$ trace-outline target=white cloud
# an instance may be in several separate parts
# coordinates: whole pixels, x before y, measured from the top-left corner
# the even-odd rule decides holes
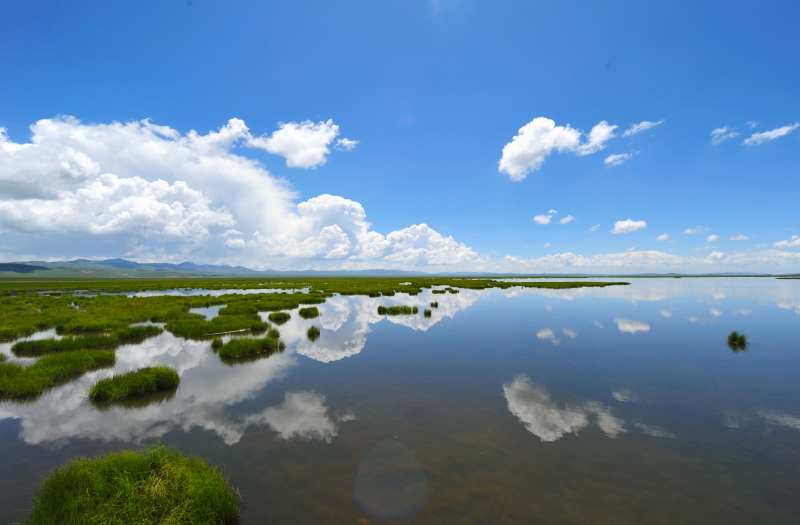
[[[344,151],[351,151],[361,142],[356,140],[350,140],[346,138],[338,139],[335,146],[336,149]]]
[[[554,215],[559,213],[555,210],[552,209],[548,211],[549,214],[553,214]]]
[[[667,310],[662,310],[659,312],[663,317],[667,318],[671,318],[672,316],[672,315],[671,311]]]
[[[739,133],[734,131],[734,128],[723,127],[712,130],[711,134],[712,140],[712,144],[717,145],[728,139],[733,138],[739,135]]]
[[[749,237],[744,235],[740,235],[736,236],[732,236],[728,239],[731,241],[744,241],[749,240]]]
[[[553,120],[543,117],[537,117],[521,128],[509,143],[504,146],[498,169],[499,173],[506,173],[513,181],[520,181],[525,179],[528,173],[538,170],[548,155],[555,150],[559,152],[570,151],[582,156],[602,150],[606,147],[606,142],[615,136],[613,131],[617,126],[609,125],[606,121],[602,121],[593,127],[589,133],[586,142],[580,143],[581,132],[569,126],[556,126]]]
[[[561,219],[560,218],[560,223],[563,224],[567,224],[575,220],[575,217],[571,215],[569,215],[565,217]]]
[[[637,395],[633,394],[629,389],[623,389],[619,391],[613,391],[612,396],[616,401],[623,402],[630,402],[635,403],[640,401]]]
[[[779,249],[785,248],[796,247],[800,246],[800,238],[796,235],[792,235],[790,240],[786,240],[775,242],[773,246]]]
[[[543,246],[544,249],[552,247],[550,246],[552,245],[548,242],[546,242]]]
[[[285,157],[288,167],[315,168],[326,163],[326,155],[330,154],[328,147],[339,134],[339,126],[334,124],[331,119],[326,122],[320,122],[316,124],[310,121],[283,123],[279,123],[279,128],[268,137],[248,137],[247,142],[248,146],[264,149],[270,153]],[[351,149],[356,145],[352,144]]]
[[[768,131],[759,133],[755,133],[743,141],[742,144],[750,146],[759,145],[765,142],[787,135],[800,126],[800,123],[796,123],[778,128]]]
[[[596,224],[596,225],[591,227],[589,230],[590,232],[594,232],[598,230],[601,226],[600,224]]]
[[[683,233],[686,234],[694,234],[706,232],[711,230],[711,228],[699,226],[698,227],[691,229],[692,228],[686,229],[685,229]]]
[[[572,339],[576,338],[578,335],[576,332],[570,329],[564,329],[563,332],[564,335],[571,338]]]
[[[560,340],[556,338],[554,333],[552,329],[546,328],[547,329],[542,329],[538,331],[536,335],[538,339],[548,340],[555,345],[560,343]]]
[[[604,162],[607,167],[611,167],[620,165],[631,158],[632,158],[633,154],[624,153],[626,154],[614,154],[610,155],[604,159]]]
[[[759,122],[753,121],[748,121],[746,124],[752,129],[758,126],[759,124]]]
[[[623,136],[626,137],[631,136],[640,132],[645,131],[661,124],[665,121],[661,120],[656,122],[646,121],[641,122],[637,124],[634,124],[623,133]]]
[[[718,317],[722,315],[722,311],[716,308],[712,308],[711,307],[710,312],[713,316]]]
[[[646,332],[650,330],[650,325],[647,323],[629,319],[625,318],[616,318],[615,321],[617,323],[619,331],[622,332],[629,333],[633,334],[639,332]]]
[[[242,239],[227,239],[225,243],[226,246],[233,249],[240,249],[245,247],[246,245],[245,241]]]
[[[710,243],[713,242],[717,242],[720,238],[718,235],[714,234],[710,235],[709,235],[706,240]]]
[[[661,235],[659,235],[656,239],[656,240],[661,241],[665,241],[669,239],[669,235],[665,233]]]
[[[613,230],[610,232],[614,234],[624,233],[628,233],[644,229],[646,228],[646,221],[634,221],[630,219],[623,221],[617,221]]]
[[[672,439],[677,438],[675,434],[661,427],[653,425],[645,424],[634,420],[633,425],[636,427],[641,429],[644,434],[649,435],[655,437],[667,438]]]
[[[537,223],[543,225],[549,224],[550,223],[552,218],[552,214],[543,214],[541,215],[536,215],[533,220]]]

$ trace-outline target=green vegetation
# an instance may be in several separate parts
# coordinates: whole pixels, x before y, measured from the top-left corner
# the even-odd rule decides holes
[[[0,354],[0,363],[4,362],[8,357],[4,354]]]
[[[299,314],[302,318],[306,319],[310,319],[315,318],[319,316],[319,311],[317,307],[310,307],[308,308],[302,308],[299,310]]]
[[[101,365],[112,365],[115,361],[115,350],[78,350],[45,356],[28,366],[24,367],[15,363],[0,363],[0,397],[21,397],[36,396],[59,381]]]
[[[178,451],[161,445],[138,452],[128,451],[112,453],[92,459],[78,458],[55,470],[43,483],[34,498],[30,517],[21,523],[30,525],[59,524],[174,524],[227,525],[238,521],[237,494],[221,471],[199,458],[185,456]]]
[[[211,342],[211,348],[216,351],[217,350],[223,346],[223,341],[221,337],[214,337]]]
[[[321,333],[320,328],[319,328],[315,326],[312,326],[308,328],[307,332],[307,336],[312,342],[316,340],[320,337]]]
[[[424,317],[428,318],[432,317],[432,311],[429,309],[425,309],[423,313],[424,313]]]
[[[439,306],[438,301],[436,302],[431,302],[430,305],[433,308],[438,308]]]
[[[165,366],[155,366],[128,372],[98,381],[89,391],[89,398],[93,400],[115,400],[141,396],[177,387],[180,382],[180,378],[177,372],[173,368]]]
[[[221,358],[236,358],[259,355],[260,354],[272,354],[285,350],[285,343],[277,338],[266,337],[264,338],[234,338],[220,347],[217,351]]]
[[[448,291],[452,294],[456,294],[459,293],[459,290],[454,288],[448,288],[447,291]]]
[[[746,351],[747,349],[748,340],[746,334],[733,330],[728,336],[727,342],[729,346],[732,350],[736,352],[741,351]]]
[[[207,321],[202,315],[192,319],[176,321],[172,321],[166,324],[166,329],[176,335],[187,337],[200,337],[216,335],[235,332],[251,331],[255,332],[267,330],[270,326],[268,323],[262,321],[257,314],[247,316],[231,315],[219,316]]]
[[[379,306],[376,312],[380,315],[410,315],[418,313],[418,307],[402,306],[390,306],[392,307]]]
[[[444,294],[448,291],[445,289],[443,290],[432,290],[432,293],[435,294]]]
[[[121,342],[139,340],[162,333],[163,329],[153,326],[135,326],[106,335],[91,335],[83,337],[67,336],[60,339],[52,338],[38,340],[22,341],[12,344],[11,351],[18,356],[35,356],[47,353],[91,349],[108,348],[118,346]]]
[[[268,320],[279,325],[288,321],[291,317],[289,313],[285,312],[276,312],[268,314]]]

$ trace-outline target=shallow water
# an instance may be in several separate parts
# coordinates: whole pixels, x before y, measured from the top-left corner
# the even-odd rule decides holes
[[[800,511],[800,317],[800,281],[759,278],[685,278],[681,279],[629,279],[630,286],[560,290],[518,288],[388,297],[335,296],[319,306],[321,317],[306,321],[296,314],[279,329],[288,349],[282,354],[232,365],[221,362],[206,341],[183,340],[167,333],[139,344],[120,347],[114,368],[97,370],[51,390],[34,402],[0,404],[0,523],[14,521],[28,505],[35,484],[65,459],[160,441],[222,465],[242,494],[243,523],[374,523],[382,519],[413,523],[795,523]],[[86,398],[86,389],[103,376],[158,363],[177,368],[183,381],[177,392],[126,405],[93,406]],[[746,332],[752,342],[746,352],[731,352],[725,338],[732,329]],[[378,305],[419,306],[419,316],[377,316]],[[312,324],[321,328],[321,337],[313,343],[305,335]],[[421,314],[432,300],[440,303],[428,319]]]

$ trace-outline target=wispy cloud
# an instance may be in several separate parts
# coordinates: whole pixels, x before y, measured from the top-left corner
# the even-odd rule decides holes
[[[732,236],[728,239],[731,241],[744,241],[749,240],[749,237],[744,235],[740,235],[736,236]]]
[[[659,235],[656,239],[656,240],[661,241],[665,241],[669,239],[669,234],[663,233],[665,234]]]
[[[712,130],[711,134],[712,140],[712,144],[717,145],[728,139],[741,135],[733,130],[736,128],[731,128],[727,127],[717,128]]]
[[[750,146],[759,145],[765,142],[770,141],[789,134],[800,126],[800,123],[796,122],[794,124],[788,125],[765,132],[755,133],[741,143]]]
[[[663,119],[657,122],[645,121],[641,122],[637,124],[634,124],[623,133],[623,136],[626,137],[631,136],[640,132],[645,131],[661,124],[665,121]]]
[[[601,226],[600,224],[597,224],[593,226],[587,231],[593,232],[597,231]]]
[[[563,224],[567,224],[575,220],[575,217],[571,215],[569,215],[565,217],[561,219],[560,218],[560,223]]]
[[[604,159],[604,163],[607,167],[611,167],[620,165],[628,160],[632,158],[633,154],[626,153],[624,154],[614,154],[610,155]]]
[[[694,234],[707,232],[712,230],[708,227],[698,226],[699,227],[686,229],[682,232],[685,234]]]
[[[713,242],[717,242],[720,238],[718,235],[714,234],[712,234],[707,237],[706,241],[710,243]]]

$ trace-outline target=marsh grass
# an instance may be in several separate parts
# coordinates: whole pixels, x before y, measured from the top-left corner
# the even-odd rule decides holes
[[[79,337],[69,336],[58,339],[52,338],[28,341],[21,341],[12,345],[11,350],[16,356],[35,356],[47,353],[106,348],[117,346],[120,342],[120,338],[116,335],[100,335],[96,336]]]
[[[114,335],[117,335],[121,341],[128,341],[132,340],[137,341],[143,340],[147,338],[157,336],[163,333],[164,329],[156,326],[147,325],[149,326],[133,326],[120,330],[116,331]]]
[[[289,320],[291,316],[288,312],[276,312],[268,314],[268,320],[276,324],[283,324]]]
[[[459,292],[459,290],[454,288],[448,288],[447,291],[452,294],[458,294]]]
[[[438,308],[439,306],[438,301],[436,302],[431,302],[430,305],[433,308]]]
[[[436,289],[438,290],[432,290],[432,293],[435,294],[444,294],[448,291],[445,289],[440,290]]]
[[[268,329],[270,325],[259,318],[257,314],[246,316],[237,316],[231,315],[219,316],[207,321],[202,315],[192,319],[169,322],[166,325],[166,329],[176,335],[187,337],[201,337],[241,331],[263,331]]]
[[[74,351],[44,356],[31,365],[24,367],[15,363],[0,363],[0,397],[26,397],[39,395],[46,389],[60,381],[95,367],[106,365],[112,365],[115,361],[115,350],[78,350]]]
[[[376,312],[380,315],[412,315],[418,313],[418,307],[402,306],[390,306],[392,307],[379,306]]]
[[[310,307],[306,308],[301,308],[298,313],[302,318],[306,319],[310,319],[315,318],[319,316],[319,311],[317,307]]]
[[[285,343],[277,338],[265,337],[267,338],[247,338],[243,337],[232,339],[220,347],[217,351],[219,356],[223,358],[236,358],[259,355],[260,354],[272,354],[285,350]]]
[[[224,343],[221,337],[214,337],[211,342],[211,347],[213,350],[217,350],[222,347]]]
[[[307,335],[308,339],[312,341],[312,342],[316,340],[320,337],[321,333],[321,329],[315,326],[310,326],[307,331]]]
[[[743,351],[747,351],[748,340],[747,335],[734,330],[729,334],[727,339],[728,345],[734,352]]]
[[[138,410],[153,405],[160,405],[173,399],[177,393],[177,389],[170,389],[157,392],[144,396],[110,400],[92,400],[92,404],[96,410],[103,412],[116,409],[120,409],[128,411]]]
[[[175,369],[165,366],[155,366],[128,372],[98,381],[89,391],[89,398],[93,400],[116,400],[142,396],[177,387],[180,382],[180,377]]]
[[[425,318],[429,318],[432,317],[432,311],[429,309],[425,309],[424,312],[424,316]]]
[[[30,517],[20,523],[28,525],[59,524],[141,524],[149,523],[170,524],[226,525],[237,522],[239,514],[237,503],[238,493],[230,487],[229,481],[218,468],[213,467],[200,458],[185,456],[177,450],[160,445],[139,451],[122,451],[90,459],[78,458],[55,470],[42,484],[34,497]]]

